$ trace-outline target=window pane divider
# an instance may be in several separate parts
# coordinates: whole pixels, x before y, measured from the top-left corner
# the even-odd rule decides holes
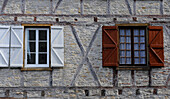
[[[36,28],[36,64],[38,64],[38,50],[39,52],[38,46],[39,48],[38,39],[39,39],[38,34],[38,30]]]

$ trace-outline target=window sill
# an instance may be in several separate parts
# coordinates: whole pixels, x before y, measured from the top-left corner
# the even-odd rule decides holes
[[[150,67],[148,66],[120,66],[115,69],[117,70],[150,70]]]
[[[22,68],[21,71],[52,71],[52,69],[50,68]]]

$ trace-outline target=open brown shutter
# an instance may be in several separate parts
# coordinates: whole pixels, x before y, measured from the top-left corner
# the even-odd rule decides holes
[[[163,40],[163,27],[159,26],[149,26],[149,65],[152,66],[164,66],[164,55]]]
[[[102,59],[103,63],[103,66],[118,66],[118,34],[117,27],[115,26],[103,26],[102,29],[102,55],[103,61]]]

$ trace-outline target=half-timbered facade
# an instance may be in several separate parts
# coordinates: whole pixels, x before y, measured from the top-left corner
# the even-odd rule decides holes
[[[0,0],[0,98],[26,98],[73,99],[120,99],[144,99],[151,98],[170,99],[170,0]]]

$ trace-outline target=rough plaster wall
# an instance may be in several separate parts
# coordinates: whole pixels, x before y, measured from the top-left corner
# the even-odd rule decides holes
[[[26,0],[25,3],[26,4],[25,7],[26,5],[25,12],[27,14],[49,14],[50,6],[50,0]]]
[[[113,2],[112,1],[112,0],[110,2],[110,10],[111,14],[120,14],[121,16],[121,14],[125,15],[129,15],[130,14],[126,3],[125,0],[117,0]]]
[[[160,13],[160,1],[158,0],[156,1],[138,1],[136,2],[137,10],[137,15],[159,15]]]
[[[15,70],[9,69],[1,69],[0,72],[0,87],[19,87],[20,85],[21,77],[20,70],[17,70],[13,69]]]
[[[62,1],[58,7],[56,11],[55,8],[58,2],[62,0],[55,0],[53,2],[53,9],[54,7],[53,11],[57,14],[78,14],[80,11],[80,3],[79,2],[81,1],[77,0],[63,0]]]
[[[106,14],[107,12],[106,13],[107,9],[107,0],[85,0],[84,3],[84,14]]]
[[[166,15],[170,15],[170,8],[169,10],[170,6],[170,2],[169,4],[170,0],[164,0],[164,11]]]
[[[41,86],[45,87],[49,86],[49,82],[50,72],[48,71],[37,72],[39,71],[35,72],[37,71],[30,71],[28,72],[23,72],[23,75],[22,75],[24,79],[23,80],[24,86],[30,87],[31,85],[32,87],[39,86],[40,87]]]
[[[21,13],[21,0],[10,0],[10,2],[7,2],[7,4],[5,8],[4,13],[9,13],[10,14],[17,13]],[[13,4],[10,4],[11,3]]]
[[[65,60],[64,59],[65,65],[63,68],[53,68],[53,72],[47,71],[27,71],[21,72],[20,69],[15,68],[11,69],[4,68],[0,69],[0,97],[12,97],[21,98],[25,97],[32,98],[52,98],[67,99],[71,98],[73,99],[77,98],[102,99],[108,98],[109,99],[120,98],[124,99],[127,98],[131,99],[136,98],[136,99],[157,98],[170,99],[170,87],[169,89],[170,81],[168,82],[170,78],[170,68],[168,62],[170,62],[170,24],[167,22],[170,22],[170,16],[153,16],[158,19],[153,21],[153,17],[143,16],[137,16],[140,15],[161,15],[161,2],[158,0],[155,1],[151,0],[146,0],[136,1],[136,16],[133,16],[134,12],[134,0],[82,0],[82,2],[79,0],[52,0],[52,2],[49,0],[8,0],[7,4],[4,8],[4,10],[1,9],[4,3],[4,0],[0,0],[0,5],[1,13],[6,15],[0,15],[0,25],[19,25],[23,23],[29,23],[50,24],[64,26],[64,46],[65,50],[64,54]],[[161,68],[152,68],[149,75],[149,71],[136,71],[126,70],[118,71],[116,75],[113,69],[114,68],[102,67],[102,30],[101,26],[112,26],[119,23],[149,23],[153,26],[164,26],[164,48],[165,67]],[[163,0],[163,7],[164,15],[170,15],[170,0]],[[74,84],[72,86],[71,84],[80,66],[83,60],[82,67],[76,77]],[[83,59],[83,55],[88,52],[87,57],[89,61]],[[89,96],[85,96],[85,90],[89,90]],[[103,89],[105,92],[105,96],[101,96],[101,92]],[[10,14],[19,14],[24,13],[24,15],[7,15]],[[83,51],[81,49],[78,45],[78,43],[81,43]],[[132,17],[137,17],[137,21],[134,21]],[[97,22],[94,21],[94,17],[97,17]],[[112,15],[123,15],[121,16],[110,16]],[[14,17],[18,18],[14,22]],[[55,21],[58,17],[59,22]],[[25,7],[21,5],[25,3]],[[100,27],[97,33],[98,26]],[[42,15],[35,15],[37,14],[44,14]],[[33,14],[28,16],[27,14]],[[76,40],[78,37],[79,41]],[[23,8],[23,13],[21,8]],[[92,67],[89,66],[90,63]],[[114,79],[115,75],[117,77]],[[101,85],[100,87],[98,83]],[[122,16],[127,15],[129,16]],[[93,73],[92,68],[94,71]]]

